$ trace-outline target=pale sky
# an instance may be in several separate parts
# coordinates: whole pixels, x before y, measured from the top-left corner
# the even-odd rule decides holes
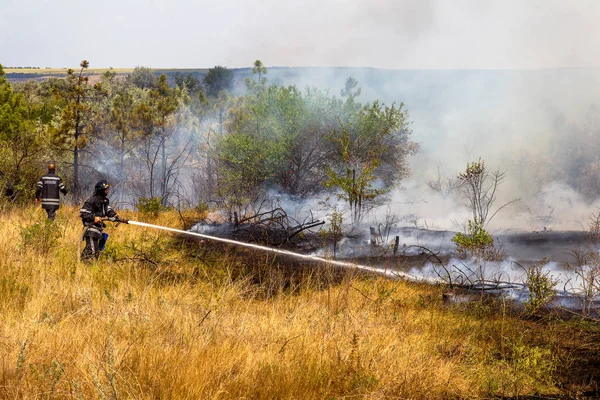
[[[204,68],[220,65],[231,68],[251,66],[255,59],[260,59],[268,66],[349,66],[397,69],[524,69],[600,66],[600,0],[412,0],[228,0],[216,1],[192,0],[0,0],[0,63],[6,66],[76,67],[82,59],[88,59],[92,68],[131,68],[139,65],[154,68]]]

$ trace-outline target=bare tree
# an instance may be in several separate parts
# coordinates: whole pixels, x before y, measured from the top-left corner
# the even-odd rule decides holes
[[[490,215],[493,205],[496,200],[497,189],[504,179],[507,172],[499,169],[490,172],[486,167],[484,161],[480,159],[475,162],[468,163],[465,172],[459,174],[458,179],[461,185],[460,186],[465,196],[468,200],[473,214],[474,221],[484,227],[499,211],[507,206],[520,200],[521,199],[514,199],[502,205]]]
[[[428,187],[435,193],[440,195],[444,198],[448,197],[448,196],[459,188],[460,188],[462,181],[457,177],[449,177],[442,175],[441,168],[438,164],[437,171],[437,176],[427,182]]]
[[[583,252],[575,250],[570,253],[574,260],[574,263],[567,263],[567,267],[576,275],[575,283],[569,282],[571,285],[571,291],[580,296],[582,300],[582,312],[583,316],[588,316],[594,312],[598,312],[596,300],[600,294],[600,255],[595,252]]]
[[[190,135],[181,140],[177,140],[167,143],[167,137],[161,136],[151,138],[144,143],[144,147],[140,150],[139,159],[143,160],[144,169],[140,170],[138,174],[137,182],[132,182],[138,197],[152,198],[156,197],[161,198],[161,205],[168,205],[170,198],[181,198],[181,190],[184,186],[181,180],[181,175],[184,168],[188,165],[188,161],[195,147],[193,137]],[[162,164],[163,159],[165,163],[163,172]],[[164,149],[164,160],[162,154]]]

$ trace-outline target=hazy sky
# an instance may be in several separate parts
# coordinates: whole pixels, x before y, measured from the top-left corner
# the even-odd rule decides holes
[[[89,59],[91,67],[133,67],[139,65],[155,68],[198,68],[219,65],[234,67],[250,66],[255,59],[260,59],[268,66],[366,66],[395,69],[505,68],[539,68],[600,66],[600,0],[385,0],[220,0],[104,0],[96,1],[70,0],[0,0],[0,62],[6,66],[75,67],[83,59]]]

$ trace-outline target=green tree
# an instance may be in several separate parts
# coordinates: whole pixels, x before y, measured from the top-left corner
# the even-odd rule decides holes
[[[284,131],[284,139],[286,160],[282,163],[283,167],[276,172],[277,185],[288,193],[298,196],[307,196],[314,195],[324,190],[324,184],[327,179],[326,170],[333,166],[332,162],[335,157],[335,147],[329,137],[330,133],[339,126],[337,116],[341,113],[340,102],[325,93],[314,88],[308,88],[302,93],[294,88],[283,89],[281,95],[289,100],[282,102],[285,106],[280,114],[284,115],[287,127]]]
[[[101,93],[101,87],[98,83],[93,87],[88,84],[88,77],[84,76],[84,72],[89,66],[88,60],[83,60],[80,65],[81,68],[77,74],[73,69],[68,69],[66,78],[67,84],[65,90],[57,91],[57,95],[63,98],[66,104],[62,111],[58,125],[54,127],[54,142],[58,145],[59,151],[65,151],[72,154],[73,168],[73,201],[79,201],[81,196],[80,179],[80,161],[81,151],[87,146],[95,128],[94,123],[94,112],[93,103]]]
[[[186,74],[182,74],[179,72],[175,72],[174,77],[175,86],[181,90],[187,89],[188,93],[195,93],[202,90],[201,86],[200,81],[197,77],[190,73]]]
[[[345,102],[310,87],[303,92],[294,86],[284,87],[269,85],[248,93],[236,106],[228,110],[227,135],[243,136],[247,142],[261,143],[256,155],[264,162],[253,166],[258,169],[252,172],[253,178],[249,180],[237,170],[231,171],[232,166],[241,164],[241,160],[232,162],[238,153],[240,158],[248,157],[246,152],[230,152],[227,157],[229,162],[219,166],[219,180],[227,175],[230,182],[240,179],[239,185],[230,184],[228,188],[237,188],[248,182],[261,186],[263,192],[270,188],[280,189],[288,193],[299,196],[313,195],[329,188],[339,189],[351,207],[354,221],[358,222],[369,208],[378,203],[374,201],[407,174],[406,158],[417,150],[418,146],[409,139],[408,116],[402,105],[387,107],[376,102],[363,107],[350,96]],[[223,146],[216,151],[223,151]]]
[[[126,80],[130,83],[142,89],[153,89],[157,87],[158,80],[151,68],[147,67],[140,66],[136,66],[131,74],[126,77]]]
[[[16,135],[21,128],[25,118],[26,111],[22,95],[14,94],[12,87],[6,78],[2,65],[0,63],[0,138],[4,140],[9,140]]]
[[[228,211],[230,218],[236,210],[240,215],[244,215],[249,207],[259,199],[262,193],[261,187],[269,178],[271,172],[274,153],[271,144],[264,139],[259,139],[244,133],[233,133],[219,138],[217,145],[218,169],[217,194],[222,200],[222,204]]]
[[[232,133],[242,133],[251,137],[269,147],[272,157],[268,165],[272,167],[263,183],[267,187],[280,189],[292,195],[305,196],[317,193],[324,189],[325,172],[332,159],[333,146],[328,137],[329,132],[337,126],[336,117],[341,111],[340,103],[317,89],[307,88],[303,93],[294,86],[284,87],[272,85],[250,93],[234,108],[229,110],[228,130]]]
[[[262,75],[266,75],[268,71],[267,66],[266,68],[263,64],[261,60],[255,60],[254,65],[253,63],[252,73],[257,75],[257,82],[259,85],[265,83],[266,78],[263,78]]]
[[[361,88],[355,88],[358,86],[358,82],[355,78],[351,77],[348,77],[346,81],[344,89],[341,90],[341,96],[344,97],[352,98],[353,99],[361,95]]]
[[[233,86],[233,75],[232,71],[224,67],[218,65],[214,67],[209,69],[207,74],[203,80],[207,95],[211,97],[217,97],[220,91],[229,91]]]
[[[13,185],[17,199],[23,201],[32,198],[35,183],[38,177],[39,159],[44,157],[47,152],[45,144],[46,134],[45,126],[41,122],[39,107],[32,103],[28,102],[26,97],[21,93],[15,93],[11,85],[6,78],[2,67],[0,64],[0,170]],[[28,90],[35,90],[29,85]]]
[[[341,190],[341,196],[350,204],[355,222],[359,221],[367,210],[377,204],[377,199],[407,174],[406,158],[418,149],[418,145],[410,140],[408,114],[402,105],[388,107],[377,102],[363,106],[356,102],[353,94],[343,101],[313,88],[302,91],[294,86],[260,85],[247,79],[249,90],[246,95],[220,109],[219,116],[218,144],[215,149],[220,197],[224,203],[232,201],[241,209],[243,201],[260,198],[270,189],[282,190],[296,196],[313,195],[329,189]],[[247,191],[253,195],[244,197],[237,190]],[[257,159],[250,160],[252,152]]]
[[[52,94],[59,88],[66,88],[66,83],[64,79],[51,78],[40,82],[32,79],[22,82],[12,83],[14,93],[22,95],[24,99],[27,110],[27,119],[39,121],[42,125],[49,125],[54,119],[62,108],[64,107],[65,103],[62,99],[58,99]]]
[[[329,187],[341,189],[342,193],[339,197],[347,201],[350,209],[353,224],[358,224],[362,219],[365,213],[376,205],[374,202],[379,196],[387,192],[387,189],[377,189],[372,186],[375,179],[374,171],[378,165],[378,160],[365,161],[361,166],[354,163],[354,168],[347,167],[343,173],[336,172],[332,169],[329,169],[328,174],[329,180],[326,182]],[[351,160],[345,152],[344,160]]]
[[[359,108],[350,96],[344,105],[344,112],[339,120],[340,127],[332,131],[329,138],[335,145],[333,166],[329,168],[327,187],[341,189],[340,197],[348,202],[354,224],[358,224],[367,212],[378,205],[377,200],[399,181],[408,174],[407,157],[418,150],[418,145],[410,140],[408,114],[402,103],[398,106],[384,106],[377,101]]]
[[[267,83],[267,79],[262,76],[267,74],[268,70],[263,64],[261,60],[256,60],[253,65],[252,72],[253,74],[257,75],[256,81],[249,78],[245,78],[244,82],[248,92],[251,95],[258,95],[261,91],[265,89]]]

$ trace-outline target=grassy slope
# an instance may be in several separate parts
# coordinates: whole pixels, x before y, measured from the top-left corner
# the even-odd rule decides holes
[[[0,319],[0,398],[310,398],[336,398],[355,395],[360,398],[464,398],[564,393],[564,372],[578,366],[573,350],[588,344],[590,352],[599,350],[590,339],[595,328],[584,324],[523,320],[501,304],[444,305],[441,300],[442,288],[338,273],[324,268],[292,269],[263,254],[238,254],[227,248],[209,248],[206,243],[186,241],[169,234],[133,226],[109,227],[110,240],[100,262],[89,265],[76,265],[76,250],[81,227],[76,208],[62,207],[54,227],[58,233],[57,246],[44,251],[44,213],[38,208],[0,210]],[[166,214],[151,222],[178,228],[182,225],[177,215]],[[125,217],[143,221],[143,216],[131,213]]]

